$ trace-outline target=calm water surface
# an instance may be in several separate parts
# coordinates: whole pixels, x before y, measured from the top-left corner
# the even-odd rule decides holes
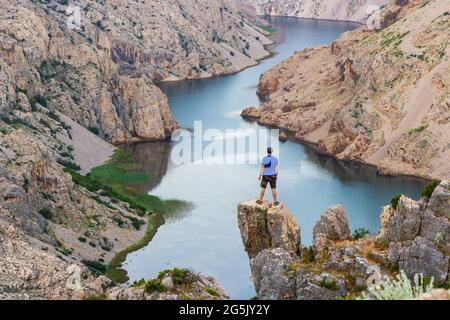
[[[259,191],[257,178],[259,165],[186,165],[176,166],[171,164],[170,155],[173,144],[168,142],[134,144],[126,147],[152,176],[153,180],[143,187],[143,191],[168,199],[179,199],[193,202],[197,206],[193,210],[180,216],[169,218],[166,224],[160,228],[152,242],[145,248],[129,255],[125,264],[131,280],[154,277],[162,269],[177,267],[186,267],[216,278],[225,288],[232,298],[247,299],[255,295],[247,256],[244,250],[237,224],[236,211],[238,203],[255,197]],[[317,154],[307,147],[287,141],[280,146],[280,163],[279,196],[295,216],[302,229],[302,243],[311,244],[313,225],[328,206],[335,204],[343,204],[347,210],[352,228],[364,227],[375,233],[379,227],[379,214],[381,206],[389,202],[394,194],[403,193],[416,198],[424,182],[418,179],[399,177],[393,178],[377,176],[373,168],[340,162]],[[232,129],[257,127],[257,125],[242,120],[239,114],[245,107],[259,105],[256,89],[260,74],[290,56],[294,51],[322,44],[328,44],[345,32],[357,26],[351,23],[307,20],[291,18],[273,18],[272,24],[280,30],[279,39],[280,43],[275,49],[276,55],[257,66],[235,75],[212,79],[187,81],[165,84],[160,87],[168,96],[173,115],[183,128],[192,129],[194,121],[202,120],[204,128]]]

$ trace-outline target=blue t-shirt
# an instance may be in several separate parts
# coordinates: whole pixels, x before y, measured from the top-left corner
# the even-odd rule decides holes
[[[278,165],[278,160],[276,157],[272,156],[268,156],[264,158],[263,157],[262,164],[264,167],[263,177],[264,176],[276,176],[276,168]]]

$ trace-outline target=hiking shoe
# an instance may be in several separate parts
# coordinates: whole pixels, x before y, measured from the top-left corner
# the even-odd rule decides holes
[[[280,204],[277,200],[275,203],[274,201],[274,206],[279,206]]]

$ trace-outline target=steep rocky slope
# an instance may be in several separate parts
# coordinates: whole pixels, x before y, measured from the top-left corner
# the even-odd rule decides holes
[[[326,300],[349,297],[356,297],[366,290],[369,283],[383,276],[393,276],[402,270],[410,280],[418,273],[429,279],[433,278],[437,286],[447,287],[450,282],[450,181],[443,181],[434,191],[429,199],[424,198],[416,201],[403,196],[399,199],[398,204],[387,206],[381,212],[382,227],[377,235],[371,235],[358,239],[351,236],[347,214],[342,206],[332,206],[326,210],[314,227],[312,247],[302,247],[300,254],[289,249],[300,246],[300,234],[291,232],[299,229],[285,205],[273,208],[269,204],[257,205],[255,201],[246,202],[238,206],[238,220],[244,245],[249,255],[252,274],[258,298],[263,300],[268,299]],[[441,298],[448,299],[449,291],[436,291],[423,298],[436,299]]]
[[[226,0],[204,1],[183,0],[171,1],[90,1],[86,0],[69,2],[81,15],[80,29],[72,29],[68,23],[77,17],[67,13],[68,1],[40,1],[0,0],[0,54],[2,87],[10,98],[10,104],[2,102],[0,113],[4,113],[13,108],[16,100],[15,90],[25,92],[29,99],[39,96],[47,108],[57,110],[111,142],[122,142],[137,139],[162,140],[176,128],[176,124],[172,118],[166,98],[154,84],[158,81],[212,76],[236,72],[251,65],[269,54],[263,47],[270,42],[255,23],[261,23],[255,16],[251,23],[247,14],[240,14],[231,2]]]
[[[340,20],[363,22],[367,18],[369,6],[375,5],[381,7],[387,3],[387,0],[355,0],[351,1],[347,0],[264,0],[236,0],[239,2],[246,5],[259,15],[284,16],[319,19]]]
[[[292,138],[316,144],[320,151],[344,160],[356,160],[376,165],[384,174],[410,174],[444,179],[450,177],[450,117],[449,84],[450,70],[450,21],[449,17],[450,1],[432,1],[411,0],[407,1],[390,1],[382,14],[382,31],[369,31],[365,26],[344,35],[330,46],[307,49],[294,55],[263,75],[260,82],[258,92],[266,102],[259,108],[250,108],[242,112],[244,116],[257,119],[260,123],[286,129]]]

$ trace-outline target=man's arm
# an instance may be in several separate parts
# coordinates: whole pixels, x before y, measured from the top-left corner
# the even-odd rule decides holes
[[[265,168],[264,163],[261,167],[258,179],[261,180],[262,179],[262,175],[264,171]]]

